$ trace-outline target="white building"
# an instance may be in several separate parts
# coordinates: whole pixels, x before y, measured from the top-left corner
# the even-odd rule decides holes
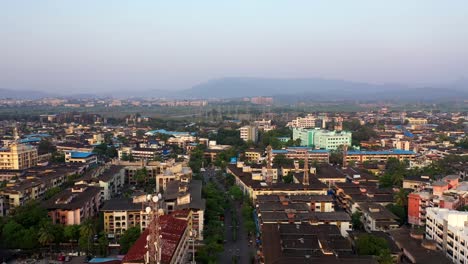
[[[314,115],[310,114],[306,115],[308,116],[302,117],[298,117],[290,122],[288,122],[286,126],[288,127],[297,128],[314,128],[316,123],[316,118]]]
[[[244,141],[248,141],[257,142],[258,138],[258,128],[255,126],[244,126],[240,128],[240,138],[244,140]]]
[[[438,249],[443,250],[453,263],[468,263],[468,212],[463,212],[440,208],[427,208],[426,229],[426,238],[434,240],[437,244]]]

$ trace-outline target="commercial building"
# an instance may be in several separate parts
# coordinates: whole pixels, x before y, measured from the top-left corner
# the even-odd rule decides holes
[[[426,234],[426,238],[436,241],[437,248],[445,252],[446,256],[454,263],[468,263],[468,229],[467,225],[468,219],[468,212],[462,212],[439,208],[427,208]]]
[[[22,170],[30,168],[37,165],[38,159],[38,153],[36,148],[30,145],[13,143],[13,144],[5,148],[0,148],[0,169],[5,170]]]
[[[255,126],[244,126],[239,129],[240,131],[240,138],[245,141],[251,141],[255,143],[257,142],[258,138],[258,128]]]
[[[293,140],[300,139],[301,146],[312,147],[320,149],[333,150],[337,149],[340,146],[351,146],[352,134],[351,132],[339,131],[341,132],[334,131],[330,131],[318,129],[293,128]]]

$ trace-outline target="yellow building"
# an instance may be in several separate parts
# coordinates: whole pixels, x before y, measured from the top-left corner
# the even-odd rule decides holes
[[[0,169],[7,170],[22,170],[27,169],[31,167],[36,166],[38,159],[38,153],[36,148],[32,146],[23,144],[15,144],[17,143],[11,145],[7,148],[0,149]]]

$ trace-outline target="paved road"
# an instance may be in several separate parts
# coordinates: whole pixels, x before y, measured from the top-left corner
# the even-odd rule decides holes
[[[231,203],[235,209],[236,207],[235,213],[236,212],[238,221],[237,228],[237,238],[235,242],[233,239],[233,222],[233,218],[231,214],[231,209],[225,209],[225,238],[226,242],[224,245],[224,251],[220,254],[218,259],[220,263],[233,263],[233,258],[237,257],[237,263],[247,264],[250,263],[251,256],[253,256],[255,251],[254,247],[249,245],[249,241],[247,233],[244,227],[243,221],[243,217],[241,211],[241,202],[233,202]],[[205,172],[204,175],[206,180],[212,179],[218,186],[223,191],[227,192],[223,184],[217,180],[215,171],[210,169]]]

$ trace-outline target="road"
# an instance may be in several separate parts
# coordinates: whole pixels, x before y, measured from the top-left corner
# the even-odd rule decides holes
[[[231,205],[235,208],[235,213],[237,216],[238,221],[237,225],[237,238],[234,242],[233,237],[233,228],[236,228],[233,225],[233,219],[230,208],[225,210],[225,217],[224,221],[225,229],[225,238],[224,251],[219,255],[218,260],[219,263],[234,263],[232,259],[237,258],[237,263],[247,264],[251,262],[251,258],[254,254],[255,250],[253,244],[251,247],[249,244],[249,240],[248,235],[244,227],[243,221],[243,217],[241,211],[241,202],[231,201]],[[204,173],[205,180],[209,180],[212,179],[214,183],[216,183],[219,188],[225,192],[227,192],[223,183],[219,182],[216,176],[216,172],[211,169],[207,169]]]

